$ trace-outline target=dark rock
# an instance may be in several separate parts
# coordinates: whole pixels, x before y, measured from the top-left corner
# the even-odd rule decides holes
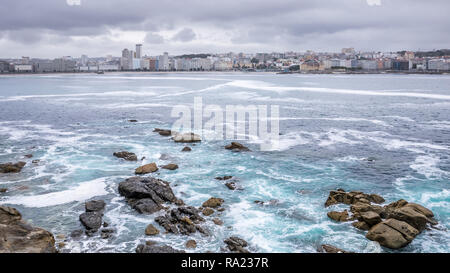
[[[135,119],[132,119],[128,120],[129,122],[134,123],[139,122]]]
[[[40,228],[34,227],[23,221],[20,213],[15,208],[0,206],[0,253],[56,253],[57,251],[55,247],[55,237],[49,232]]]
[[[107,239],[112,237],[115,232],[115,230],[113,229],[102,229],[100,234],[102,239]]]
[[[6,188],[0,188],[0,193],[4,193],[8,191],[8,189]]]
[[[158,167],[157,167],[156,163],[151,163],[139,167],[135,169],[135,174],[139,175],[151,173],[158,171]]]
[[[176,234],[179,233],[186,235],[197,232],[207,235],[208,231],[204,230],[201,226],[197,225],[205,220],[199,215],[200,211],[193,207],[178,207],[180,208],[172,209],[170,212],[163,216],[156,217],[155,221],[163,227],[167,232]]]
[[[85,203],[85,208],[86,212],[103,212],[104,208],[105,208],[106,204],[103,200],[92,200],[94,201],[89,201]]]
[[[172,135],[172,131],[170,130],[155,128],[153,132],[157,132],[158,133],[162,136],[170,136]]]
[[[330,191],[329,197],[325,203],[325,207],[341,203],[349,205],[355,204],[359,202],[362,203],[370,204],[371,202],[378,203],[383,203],[384,199],[380,196],[375,194],[367,194],[360,192],[354,191],[350,192],[346,192],[340,189],[335,191]]]
[[[104,220],[103,227],[108,227],[109,225],[109,223],[105,221]]]
[[[178,169],[178,165],[176,164],[168,164],[162,167],[163,169],[174,170]]]
[[[225,149],[236,151],[250,151],[250,149],[241,144],[237,142],[232,142],[232,143],[226,146],[225,145]]]
[[[19,173],[26,164],[25,162],[9,163],[1,164],[0,165],[0,173]]]
[[[145,232],[145,234],[148,236],[153,236],[159,234],[159,230],[151,224],[150,224],[146,227]]]
[[[121,158],[128,161],[137,161],[137,156],[133,153],[125,151],[120,151],[122,152],[117,152],[113,153],[114,156],[118,158]]]
[[[32,161],[33,164],[37,164],[41,161],[38,159],[34,160],[32,160]]]
[[[212,221],[214,222],[214,224],[221,226],[223,225],[223,221],[218,218],[214,218]]]
[[[227,182],[229,183],[225,183],[226,187],[230,189],[230,190],[234,190],[236,189],[236,185],[235,182]]]
[[[187,146],[183,148],[182,151],[183,152],[189,152],[193,150],[189,147]]]
[[[224,200],[220,198],[217,198],[213,197],[209,199],[202,204],[203,207],[207,207],[214,208],[221,206],[224,202]]]
[[[199,142],[201,141],[201,137],[199,135],[192,133],[176,133],[172,138],[175,142],[182,143],[188,143]]]
[[[79,216],[81,223],[84,225],[87,230],[91,230],[96,231],[102,226],[102,218],[103,214],[99,212],[86,212],[84,213]]]
[[[195,249],[197,246],[197,244],[195,240],[188,240],[185,245],[187,249],[188,248]]]
[[[221,177],[217,177],[214,179],[219,180],[228,180],[234,177],[232,176],[225,176]]]
[[[234,236],[233,236],[223,241],[227,244],[229,250],[233,252],[242,253],[248,253],[250,252],[246,249],[244,248],[248,246],[248,243],[244,240],[238,237]]]
[[[27,158],[31,158],[34,156],[32,154],[28,154],[23,157]]]
[[[70,237],[74,238],[78,238],[81,237],[84,232],[83,230],[75,230],[71,232]]]
[[[331,245],[323,244],[325,245],[321,245],[321,247],[320,252],[331,253],[351,253],[346,251]]]
[[[140,244],[142,245],[138,245],[136,249],[136,253],[185,253],[185,251],[179,250],[177,250],[169,246],[165,245],[160,245],[154,244],[150,245],[146,244],[147,245]]]

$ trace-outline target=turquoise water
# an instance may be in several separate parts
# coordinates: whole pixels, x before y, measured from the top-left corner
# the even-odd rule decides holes
[[[144,229],[158,215],[140,215],[131,209],[117,191],[118,183],[131,176],[138,165],[145,163],[176,163],[181,167],[174,172],[163,170],[154,175],[170,182],[175,194],[190,205],[199,206],[211,196],[224,198],[226,210],[219,216],[224,222],[224,226],[215,226],[210,220],[206,225],[213,235],[208,237],[162,234],[152,239],[183,250],[186,240],[195,239],[198,246],[195,252],[220,251],[226,237],[237,235],[248,241],[252,252],[315,252],[318,246],[325,243],[355,252],[380,252],[389,251],[364,238],[365,233],[354,229],[350,223],[336,223],[327,218],[326,212],[333,209],[323,206],[330,190],[341,188],[381,194],[388,202],[404,199],[424,205],[433,211],[440,224],[436,228],[423,232],[407,247],[396,252],[450,252],[450,242],[450,77],[423,75],[292,75],[229,73],[110,73],[103,75],[58,75],[0,76],[0,162],[23,160],[29,162],[20,174],[0,175],[0,186],[10,190],[0,196],[0,204],[16,207],[31,222],[56,234],[67,234],[82,227],[77,217],[84,211],[84,201],[91,199],[103,199],[108,202],[104,219],[117,231],[114,237],[104,240],[98,236],[68,241],[64,252],[133,252],[137,245],[145,240]],[[258,142],[253,140],[241,141],[253,150],[248,153],[232,153],[222,148],[230,141],[205,141],[192,147],[192,153],[181,153],[183,146],[152,132],[154,127],[169,128],[176,119],[169,116],[173,105],[193,105],[194,97],[202,97],[204,104],[235,105],[280,105],[280,151],[260,151]],[[123,162],[113,157],[112,152],[127,150],[147,158],[142,162]],[[231,191],[214,177],[232,175],[238,178],[239,191]],[[278,200],[270,205],[255,205],[254,200]],[[160,160],[162,153],[171,156],[169,161]],[[24,154],[34,154],[32,159],[23,159]],[[41,159],[39,164],[31,164],[33,159]],[[374,162],[367,162],[368,157],[377,158]],[[138,123],[129,123],[128,119],[137,119]]]

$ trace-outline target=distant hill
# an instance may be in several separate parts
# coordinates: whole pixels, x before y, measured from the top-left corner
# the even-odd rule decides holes
[[[450,49],[439,49],[441,50],[429,51],[421,51],[415,52],[415,56],[418,57],[436,57],[449,56],[450,54]],[[399,54],[403,54],[406,52],[404,51],[400,51]]]
[[[176,56],[176,58],[192,58],[190,59],[195,58],[206,58],[212,55],[210,54],[186,54],[184,55]]]

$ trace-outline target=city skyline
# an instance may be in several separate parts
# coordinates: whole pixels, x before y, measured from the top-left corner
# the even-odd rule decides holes
[[[207,2],[191,0],[180,3],[133,0],[127,2],[116,0],[106,2],[89,0],[75,1],[58,0],[26,1],[19,0],[1,3],[0,16],[0,57],[20,58],[22,56],[32,56],[38,58],[54,58],[67,55],[74,56],[104,56],[109,55],[118,56],[117,51],[129,47],[129,43],[141,43],[146,45],[143,54],[158,55],[167,51],[174,55],[198,53],[244,52],[248,53],[269,52],[285,52],[290,51],[301,52],[312,50],[320,52],[337,52],[344,47],[353,47],[365,51],[395,52],[401,50],[428,50],[448,48],[450,44],[450,38],[442,33],[449,33],[450,21],[447,11],[450,7],[450,2],[441,0],[425,1],[388,0],[374,1],[360,0],[328,1],[282,1],[283,4],[270,1],[230,1],[223,3],[216,1]]]

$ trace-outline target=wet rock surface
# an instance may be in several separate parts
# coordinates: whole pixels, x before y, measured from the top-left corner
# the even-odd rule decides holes
[[[181,233],[179,234],[188,235],[197,232],[197,231],[205,235],[209,235],[208,231],[199,225],[200,223],[206,221],[199,215],[200,211],[198,209],[188,206],[173,209],[169,212],[162,216],[156,217],[155,221],[164,228],[167,232],[176,234]]]
[[[142,244],[138,245],[136,249],[136,253],[184,253],[186,252],[182,250],[178,250],[166,245],[161,245],[154,243],[156,244]]]
[[[140,175],[151,173],[158,171],[158,167],[157,167],[156,163],[151,163],[139,167],[135,169],[135,174]]]
[[[319,249],[319,252],[332,253],[351,253],[331,245],[325,244],[323,245],[321,245]]]
[[[148,236],[152,236],[156,235],[160,233],[158,229],[151,224],[150,224],[146,227],[145,232],[145,234]]]
[[[232,142],[231,144],[225,146],[225,149],[230,150],[237,152],[246,151],[250,151],[250,149],[249,148],[245,146],[240,143],[236,142]]]
[[[384,198],[375,194],[367,194],[360,192],[348,192],[340,189],[331,192],[325,204],[326,207],[341,203],[351,205],[350,210],[353,215],[349,217],[346,209],[343,213],[332,211],[327,214],[332,219],[337,221],[348,220],[357,220],[351,224],[356,228],[362,230],[368,230],[366,237],[367,239],[378,242],[382,246],[393,249],[398,249],[406,246],[429,225],[435,225],[437,224],[432,211],[418,204],[410,203],[402,199],[384,206],[376,205],[371,203],[380,204],[384,202]]]
[[[112,154],[115,156],[115,157],[123,159],[127,161],[137,161],[137,157],[136,154],[130,152],[124,151],[120,151],[122,152],[116,152]]]
[[[172,164],[168,164],[161,167],[164,169],[171,170],[175,170],[179,168],[177,164],[170,163]]]
[[[238,237],[234,236],[232,236],[225,240],[224,241],[230,251],[238,253],[249,253],[249,252],[246,248],[248,245],[248,243],[244,240]]]
[[[152,131],[158,133],[162,136],[170,136],[172,135],[172,131],[171,130],[156,128]]]
[[[0,206],[0,253],[53,253],[57,252],[55,245],[55,237],[49,232],[40,228],[34,227],[23,221],[20,212],[13,208],[9,207]]]
[[[175,196],[168,182],[159,179],[148,177],[149,178],[135,177],[127,179],[119,184],[119,193],[126,198],[131,207],[132,207],[141,213],[146,213],[150,214],[163,209],[163,203],[176,203],[178,199]]]
[[[224,200],[220,198],[217,198],[213,197],[209,199],[202,204],[202,207],[216,208],[221,206],[224,202]]]
[[[191,152],[192,150],[193,149],[187,146],[183,148],[182,151],[183,152]]]
[[[0,173],[17,173],[21,172],[22,168],[26,165],[26,162],[24,162],[21,161],[16,163],[7,162],[9,163],[0,164]]]

